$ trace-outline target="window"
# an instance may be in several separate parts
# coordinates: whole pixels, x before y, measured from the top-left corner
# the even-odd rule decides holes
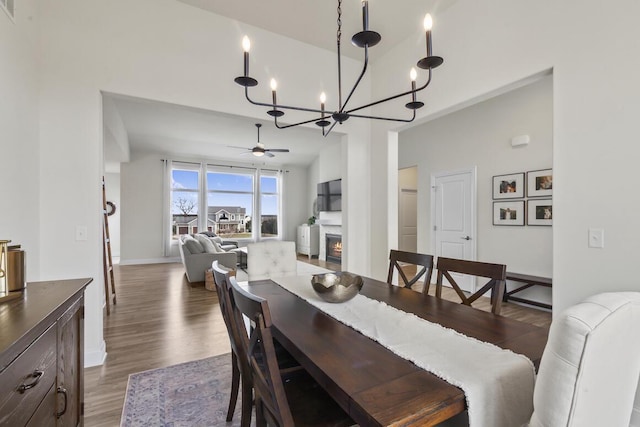
[[[257,240],[267,238],[278,238],[280,226],[280,181],[279,172],[239,167],[232,168],[208,166],[204,164],[194,164],[173,162],[171,172],[171,202],[172,238],[175,239],[184,234],[196,233],[200,230],[206,230],[228,239],[248,239]]]
[[[278,218],[279,205],[278,177],[274,175],[272,176],[266,176],[264,175],[260,177],[260,204],[261,208],[260,235],[263,238],[278,236],[278,230],[279,216]]]
[[[210,169],[207,173],[207,207],[209,215],[218,218],[217,227],[214,232],[223,237],[236,238],[252,238],[252,231],[250,225],[246,225],[245,218],[252,218],[254,203],[254,173],[240,172],[229,173]]]
[[[172,230],[172,238],[176,239],[183,234],[196,233],[198,229],[199,193],[199,171],[192,168],[188,165],[183,166],[176,162],[171,172],[171,208]]]

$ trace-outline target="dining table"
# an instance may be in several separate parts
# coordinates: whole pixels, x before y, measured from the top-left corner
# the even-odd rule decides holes
[[[271,280],[248,281],[247,290],[267,300],[273,324],[273,335],[351,417],[360,426],[424,426],[435,425],[466,410],[465,392],[459,388],[405,359],[373,340],[330,316]],[[547,329],[443,299],[363,276],[363,286],[359,294],[468,336],[528,357],[537,369],[547,340]],[[427,337],[415,336],[416,341],[424,340],[428,346]],[[311,280],[310,274],[302,280]]]

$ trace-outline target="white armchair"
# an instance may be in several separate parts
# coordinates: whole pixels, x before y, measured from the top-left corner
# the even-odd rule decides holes
[[[530,427],[553,426],[582,427],[587,426],[629,426],[640,370],[640,292],[621,292],[600,294],[589,298],[582,303],[569,308],[553,320],[547,345],[543,354],[534,392],[534,412],[530,423]]]
[[[599,293],[566,310],[553,319],[547,344],[542,357],[534,391],[534,411],[528,427],[593,427],[608,426],[629,427],[640,374],[640,292]],[[467,412],[438,425],[442,427],[455,427],[468,426]]]
[[[284,241],[264,241],[247,245],[247,268],[248,280],[263,280],[278,276],[297,275],[297,262],[294,242]]]

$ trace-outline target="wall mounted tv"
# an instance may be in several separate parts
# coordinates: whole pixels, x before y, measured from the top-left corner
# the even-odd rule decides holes
[[[341,179],[319,183],[317,185],[317,207],[318,211],[341,211],[341,200],[342,196],[341,187]]]

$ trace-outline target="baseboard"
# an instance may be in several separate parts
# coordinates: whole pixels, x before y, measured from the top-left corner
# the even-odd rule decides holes
[[[181,262],[181,259],[178,257],[165,257],[161,258],[141,259],[120,260],[119,265],[132,265],[151,264],[168,263],[172,263]]]
[[[84,362],[84,367],[86,368],[95,366],[99,366],[104,364],[107,355],[106,350],[106,342],[103,340],[98,350],[88,351],[85,347]]]

